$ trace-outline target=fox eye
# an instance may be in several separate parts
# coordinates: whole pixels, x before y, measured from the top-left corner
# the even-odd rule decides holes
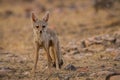
[[[36,28],[39,28],[39,26],[36,26]]]
[[[45,25],[43,25],[42,28],[45,28]]]

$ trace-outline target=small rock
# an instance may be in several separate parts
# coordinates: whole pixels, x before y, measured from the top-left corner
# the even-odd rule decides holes
[[[113,48],[108,48],[107,47],[106,52],[112,52],[116,50]]]
[[[85,72],[80,72],[77,77],[80,77],[87,76],[89,75]]]
[[[76,70],[79,72],[88,72],[89,70],[88,66],[84,67],[80,67]]]
[[[105,56],[100,59],[104,60],[109,60],[109,57],[105,57]]]
[[[75,50],[79,47],[78,46],[75,41],[72,41],[68,43],[66,47],[68,51],[69,50]]]
[[[113,72],[107,71],[101,71],[97,73],[97,76],[103,76],[111,73]]]
[[[73,54],[73,55],[81,53],[78,51],[80,50],[74,50],[69,52],[71,53],[69,54]]]
[[[72,57],[76,60],[79,60],[83,58],[85,56],[82,54],[77,54]]]
[[[69,80],[70,78],[70,76],[66,76],[65,75],[64,80]]]
[[[7,57],[11,57],[9,58],[14,57],[19,57],[17,55],[13,54],[9,54],[7,55],[5,56]]]
[[[7,73],[9,72],[16,71],[8,67],[3,67],[1,68],[0,69],[0,73]]]
[[[113,66],[117,66],[116,62],[115,64],[114,62]]]
[[[114,73],[111,73],[107,75],[105,80],[119,80],[120,78],[120,73],[116,72],[112,72]]]
[[[18,64],[19,63],[23,63],[27,61],[27,58],[26,57],[22,57],[21,55],[21,57],[17,59]]]
[[[116,42],[115,43],[117,47],[120,47],[120,39],[116,39]]]
[[[97,73],[94,73],[90,74],[90,77],[96,77],[97,75]]]
[[[109,37],[107,37],[103,39],[114,43],[116,39],[113,37],[107,36]]]
[[[109,79],[112,80],[119,80],[120,79],[120,75],[116,76],[113,76]]]
[[[63,69],[68,70],[75,71],[76,69],[76,67],[74,65],[70,64],[69,64]]]
[[[104,68],[105,68],[105,65],[104,64],[99,67]]]
[[[86,53],[85,56],[89,57],[93,55],[92,53]]]
[[[29,72],[28,71],[24,72],[23,75],[26,75],[24,76],[29,75]]]
[[[98,77],[106,75],[113,73],[109,71],[101,71],[99,72],[90,74],[90,77],[97,77],[100,76]]]
[[[118,53],[114,58],[115,61],[120,61],[120,53]]]
[[[91,45],[92,44],[94,43],[88,40],[85,40],[84,45],[85,43],[85,47],[87,47]]]
[[[84,48],[86,47],[85,41],[83,41],[85,40],[81,41],[81,47]]]
[[[107,67],[105,69],[108,71],[112,71],[110,72],[114,71],[114,68],[112,67]]]

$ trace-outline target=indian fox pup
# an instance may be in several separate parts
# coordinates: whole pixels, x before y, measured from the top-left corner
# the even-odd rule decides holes
[[[57,70],[59,70],[63,64],[63,61],[62,56],[60,50],[59,42],[58,38],[56,34],[53,30],[49,29],[48,26],[49,12],[46,12],[46,13],[41,20],[37,18],[35,14],[33,12],[32,14],[33,28],[35,44],[35,60],[34,64],[33,73],[35,73],[36,68],[38,60],[39,55],[38,53],[40,48],[43,48],[45,51],[47,56],[48,66],[49,72],[51,67],[56,67]]]

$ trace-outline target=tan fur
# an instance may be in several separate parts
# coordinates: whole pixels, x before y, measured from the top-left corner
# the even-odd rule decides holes
[[[33,71],[35,73],[36,68],[38,60],[38,55],[39,57],[38,53],[40,48],[42,48],[46,51],[48,64],[49,71],[51,66],[51,65],[55,67],[57,68],[55,69],[59,70],[61,67],[63,63],[62,56],[60,50],[59,41],[57,36],[55,32],[47,27],[49,25],[47,24],[49,17],[49,12],[47,12],[43,18],[42,19],[42,20],[37,19],[37,18],[34,13],[32,13],[33,27],[34,34],[35,44],[35,61]]]

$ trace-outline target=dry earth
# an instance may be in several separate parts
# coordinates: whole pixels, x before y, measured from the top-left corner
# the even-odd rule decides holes
[[[113,7],[110,9],[101,9],[96,14],[94,7],[93,8],[94,0],[46,0],[42,1],[38,0],[0,0],[0,80],[105,80],[106,76],[110,74],[119,73],[120,73],[120,4],[119,2],[115,2]],[[58,35],[60,42],[61,47],[61,51],[63,55],[64,60],[64,64],[61,70],[57,72],[53,67],[52,71],[52,75],[48,75],[47,67],[47,63],[44,51],[40,49],[39,55],[40,53],[37,69],[36,76],[37,77],[33,78],[31,72],[33,65],[34,47],[33,40],[32,21],[30,15],[31,11],[33,11],[37,14],[40,19],[48,9],[49,11],[50,9],[49,29],[50,28],[56,31]],[[115,76],[110,78],[112,80],[118,80],[120,79],[120,75]]]

